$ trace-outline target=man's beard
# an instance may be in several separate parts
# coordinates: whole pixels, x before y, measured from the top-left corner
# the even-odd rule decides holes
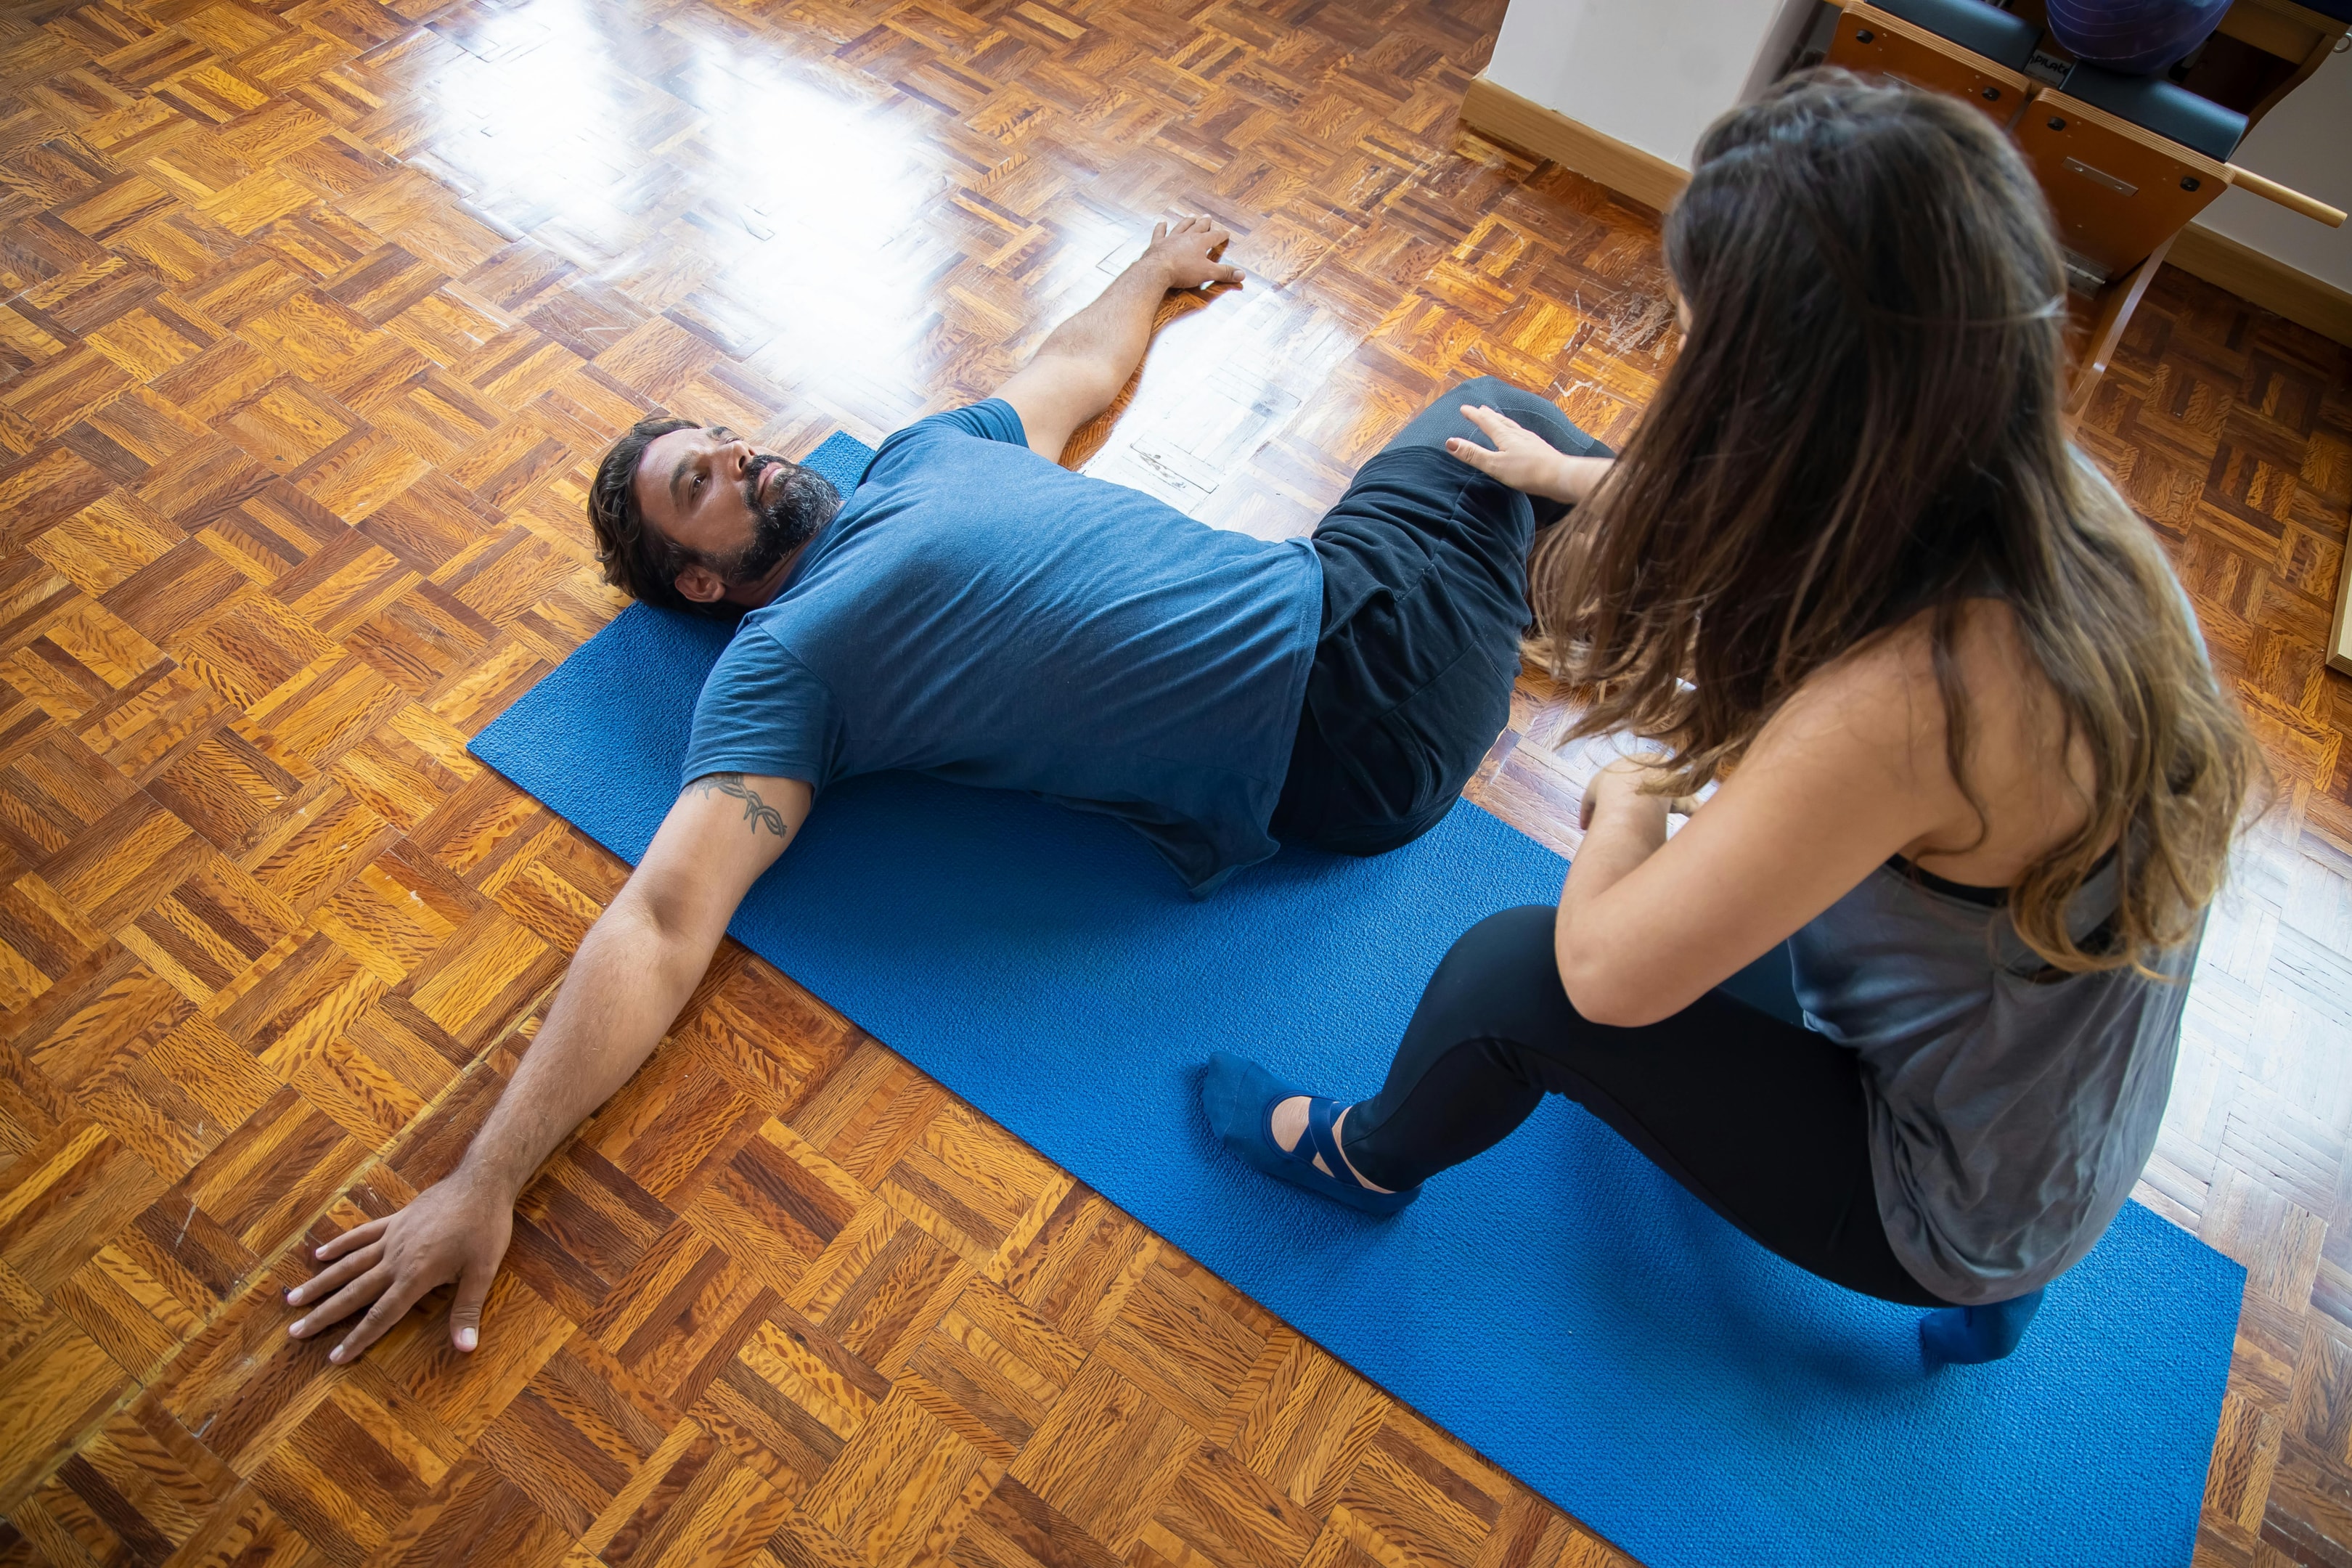
[[[835,487],[817,472],[770,454],[755,456],[744,479],[747,501],[755,518],[753,539],[740,550],[709,557],[707,563],[730,588],[751,586],[768,576],[778,565],[822,530],[837,510],[841,500]],[[776,482],[774,499],[762,505],[759,493],[769,468],[781,468],[784,473]]]

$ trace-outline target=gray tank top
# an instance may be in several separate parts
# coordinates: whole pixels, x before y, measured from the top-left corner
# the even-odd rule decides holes
[[[1859,1053],[1867,1102],[1878,1212],[1895,1255],[1924,1287],[1963,1305],[2001,1300],[2043,1286],[2086,1254],[2126,1201],[2154,1146],[2168,1096],[2195,940],[2166,957],[2161,982],[2128,969],[2055,976],[2015,932],[1997,890],[1960,887],[1895,862],[1881,868],[1790,938],[1792,981],[1808,1025]],[[2116,906],[2113,859],[2081,889],[2069,921],[2077,941],[2088,940]]]

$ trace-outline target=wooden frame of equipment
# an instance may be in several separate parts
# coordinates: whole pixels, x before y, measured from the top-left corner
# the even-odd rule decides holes
[[[2294,62],[2295,68],[2247,110],[2249,124],[2258,122],[2277,101],[2310,77],[2346,31],[2346,24],[2288,0],[2235,0],[2218,25],[2217,31],[2274,57]]]
[[[2161,247],[2231,185],[2231,166],[2059,91],[2045,89],[2034,97],[2012,130],[2012,138],[2033,168],[2057,218],[2061,241],[2070,252],[2103,266],[2110,279],[2122,279]]]
[[[2082,343],[2074,377],[2067,391],[2064,413],[2069,420],[2080,419],[2134,313],[2169,252],[2175,237],[2168,237],[2128,275],[2112,281],[2096,295],[2087,316],[2078,318]]]
[[[1828,54],[1832,63],[1893,77],[1926,89],[1953,94],[1976,106],[2005,128],[2011,124],[2032,94],[2032,79],[1900,17],[1857,0],[1843,5]]]

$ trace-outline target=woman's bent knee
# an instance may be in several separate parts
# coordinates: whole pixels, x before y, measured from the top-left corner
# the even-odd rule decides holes
[[[1557,911],[1549,905],[1529,905],[1504,910],[1480,921],[1453,944],[1430,984],[1414,1023],[1419,1026],[1426,1014],[1439,1013],[1465,1037],[1475,1035],[1521,1039],[1524,1030],[1565,1023],[1569,1006],[1559,978],[1552,939]]]
[[[1504,959],[1506,955],[1520,956],[1534,948],[1549,957],[1558,912],[1554,905],[1530,904],[1504,910],[1482,919],[1455,941],[1448,955],[1464,954],[1489,962]]]

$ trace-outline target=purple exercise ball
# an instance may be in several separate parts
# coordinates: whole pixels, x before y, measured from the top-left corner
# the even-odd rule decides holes
[[[2231,0],[2047,0],[2048,26],[2059,42],[2081,59],[2123,74],[2153,75],[2163,72],[2203,42],[2215,30]]]

